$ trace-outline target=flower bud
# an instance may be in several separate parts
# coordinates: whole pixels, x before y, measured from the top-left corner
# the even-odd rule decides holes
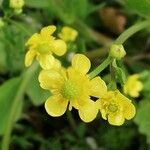
[[[18,9],[22,8],[24,4],[24,0],[10,0],[9,6],[14,9]]]
[[[122,59],[126,54],[126,50],[125,52],[123,45],[120,45],[115,44],[111,45],[109,53],[111,57],[112,57],[118,60]]]

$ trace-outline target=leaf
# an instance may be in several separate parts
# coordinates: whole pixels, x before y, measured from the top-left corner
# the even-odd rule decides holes
[[[144,96],[148,99],[150,99],[150,71],[146,70],[140,73],[140,78],[144,86],[143,90],[142,91],[144,92],[142,92]]]
[[[33,75],[29,83],[27,89],[26,87],[26,92],[30,99],[32,103],[36,106],[38,106],[44,103],[49,96],[51,95],[50,91],[43,90],[40,86],[39,83],[38,79],[39,71],[38,69]]]
[[[5,129],[10,113],[13,102],[20,84],[20,79],[18,76],[17,78],[13,78],[7,81],[3,84],[0,87],[0,119],[1,117],[0,122],[0,135],[2,135],[4,133]],[[22,101],[20,101],[20,103],[18,105],[16,112],[15,121],[18,120],[21,114],[22,108]]]
[[[121,84],[125,84],[126,80],[126,76],[124,70],[120,67],[117,66],[116,61],[113,61],[112,66],[114,67],[115,71],[115,77],[117,81]]]
[[[125,5],[127,9],[132,11],[133,12],[142,16],[150,18],[150,0],[126,0],[125,3],[126,1]]]
[[[139,108],[137,110],[137,114],[134,120],[135,122],[139,127],[139,131],[147,136],[147,142],[150,143],[150,115],[149,117],[150,111],[150,101],[146,100],[142,100],[139,104]]]

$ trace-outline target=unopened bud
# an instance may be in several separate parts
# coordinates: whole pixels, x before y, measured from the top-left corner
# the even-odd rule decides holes
[[[123,45],[120,45],[115,44],[111,45],[109,53],[111,57],[112,57],[118,60],[122,59],[126,54],[126,50],[125,52]]]
[[[18,9],[22,8],[24,4],[24,0],[10,0],[9,6],[14,9]]]

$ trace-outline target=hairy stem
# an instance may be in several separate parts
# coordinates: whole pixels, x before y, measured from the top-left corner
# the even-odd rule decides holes
[[[126,30],[116,39],[114,43],[117,44],[122,44],[129,38],[134,34],[139,31],[142,30],[142,29],[147,27],[150,26],[150,21],[148,20],[149,21],[144,21],[140,23],[138,23],[130,27]]]
[[[101,71],[102,71],[112,62],[112,58],[108,56],[97,68],[90,73],[89,72],[89,76],[91,79],[98,75]]]

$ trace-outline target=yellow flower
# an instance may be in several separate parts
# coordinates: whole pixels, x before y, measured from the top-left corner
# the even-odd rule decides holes
[[[126,83],[125,84],[123,88],[124,93],[130,95],[132,97],[138,97],[139,96],[139,92],[143,89],[143,85],[141,81],[139,81],[139,75],[138,74],[134,74],[134,75],[129,76]]]
[[[99,99],[101,100],[97,100],[97,103],[100,109],[101,114],[103,119],[108,120],[108,122],[112,125],[120,126],[121,125],[124,123],[125,119],[129,120],[133,118],[135,115],[135,111],[136,113],[135,107],[131,102],[131,100],[130,100],[123,95],[117,90],[115,91],[110,91],[101,98]]]
[[[62,29],[61,33],[59,33],[59,37],[65,41],[67,42],[71,41],[75,41],[78,35],[78,32],[74,29],[70,27],[66,26],[65,25]]]
[[[46,100],[45,107],[48,114],[55,117],[60,116],[64,114],[68,106],[69,106],[69,110],[71,110],[73,106],[76,109],[78,109],[80,118],[85,122],[89,122],[93,120],[96,116],[98,112],[98,109],[95,102],[90,99],[91,95],[98,98],[105,94],[107,92],[107,88],[105,83],[100,77],[96,77],[90,80],[88,75],[87,74],[90,68],[91,64],[89,59],[85,56],[81,54],[75,54],[72,60],[72,66],[67,69],[60,69],[59,71],[55,69],[46,70],[42,70],[39,76],[39,80],[40,84],[43,89],[46,89],[51,91],[53,95]]]
[[[30,66],[31,65],[34,58],[36,57],[40,64],[43,69],[50,69],[53,65],[55,62],[55,60],[52,54],[54,53],[55,54],[59,56],[61,56],[65,53],[67,49],[66,44],[63,40],[59,39],[55,39],[52,35],[56,29],[56,27],[52,25],[43,28],[40,33],[36,33],[32,35],[30,39],[27,41],[26,46],[30,47],[25,57],[25,64],[26,66]]]

